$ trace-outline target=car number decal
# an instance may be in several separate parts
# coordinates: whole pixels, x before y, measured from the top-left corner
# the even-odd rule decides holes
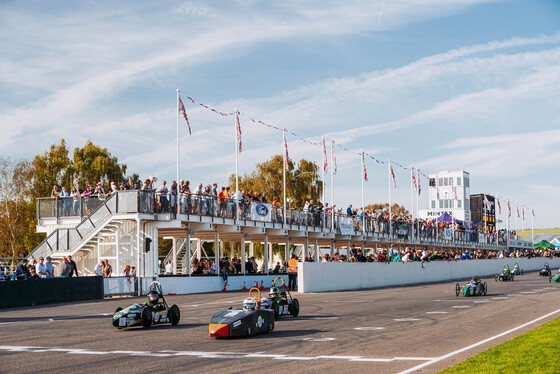
[[[264,322],[264,318],[263,320],[262,316],[259,315],[257,321],[258,327],[262,327],[262,326]]]
[[[127,325],[127,321],[125,317],[121,318],[119,320],[119,326],[125,326]]]
[[[154,322],[158,322],[160,318],[160,314],[158,313],[154,313]]]

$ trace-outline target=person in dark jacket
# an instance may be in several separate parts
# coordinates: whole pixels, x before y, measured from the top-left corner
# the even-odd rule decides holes
[[[16,270],[16,279],[30,279],[31,277],[30,270],[29,272],[28,265],[28,261],[27,259],[23,259],[21,263],[18,266]]]
[[[76,262],[72,260],[72,256],[70,254],[68,257],[68,261],[70,264],[71,270],[69,276],[70,277],[72,277],[75,272],[75,276],[78,277],[78,272]]]

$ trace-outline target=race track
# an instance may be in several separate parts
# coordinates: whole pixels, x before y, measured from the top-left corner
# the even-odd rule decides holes
[[[278,321],[272,333],[244,339],[218,340],[208,337],[208,321],[213,314],[230,306],[239,307],[246,294],[241,292],[218,294],[167,296],[168,303],[180,305],[181,321],[178,326],[164,325],[147,330],[140,328],[117,330],[111,326],[111,315],[118,306],[127,306],[140,299],[129,298],[5,310],[0,311],[0,373],[65,372],[127,373],[136,372],[207,372],[236,373],[259,372],[271,373],[288,372],[380,372],[384,373],[413,372],[435,372],[560,316],[560,284],[550,283],[533,272],[516,278],[514,282],[498,282],[488,278],[488,297],[455,297],[455,282],[386,289],[296,295],[301,305],[301,314],[299,318],[287,317]]]

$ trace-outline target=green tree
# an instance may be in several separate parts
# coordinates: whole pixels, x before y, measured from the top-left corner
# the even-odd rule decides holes
[[[53,185],[62,186],[70,186],[73,181],[72,162],[69,156],[69,152],[64,139],[62,139],[59,145],[55,144],[51,145],[50,150],[45,152],[43,155],[38,155],[33,159],[31,167],[32,169],[31,178],[33,187],[30,193],[31,197],[45,197],[50,195]]]
[[[303,206],[306,200],[313,200],[316,204],[320,202],[322,191],[322,184],[319,178],[319,168],[315,162],[309,161],[302,159],[295,168],[294,162],[290,159],[286,174],[286,186],[287,198],[292,202],[287,205],[294,206]],[[283,204],[283,155],[275,155],[271,159],[256,165],[256,170],[248,174],[239,176],[239,190],[252,191],[259,193],[266,193],[268,202],[271,202],[274,197],[278,197],[279,205]],[[229,177],[229,185],[234,191],[235,187],[235,176],[234,174]]]
[[[112,156],[110,152],[105,148],[95,145],[89,140],[83,148],[75,148],[74,155],[73,164],[71,169],[73,173],[74,181],[83,185],[87,183],[95,183],[100,182],[107,188],[111,181],[117,183],[122,182],[126,173],[127,166],[124,164],[120,165],[117,157]]]

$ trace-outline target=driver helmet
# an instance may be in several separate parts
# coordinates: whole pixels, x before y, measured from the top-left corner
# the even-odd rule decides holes
[[[266,297],[262,297],[261,300],[261,308],[268,309],[271,307],[272,303],[270,299]]]
[[[148,303],[151,304],[156,304],[159,300],[159,292],[155,290],[151,290],[148,295]]]
[[[477,283],[478,285],[479,281],[478,277],[473,277],[471,281],[472,283],[476,285]]]
[[[269,291],[269,298],[271,299],[275,299],[278,295],[279,291],[278,288],[274,287],[271,287]]]
[[[257,302],[254,298],[250,297],[247,297],[243,302],[243,309],[247,311],[251,310],[255,310],[257,307]]]

